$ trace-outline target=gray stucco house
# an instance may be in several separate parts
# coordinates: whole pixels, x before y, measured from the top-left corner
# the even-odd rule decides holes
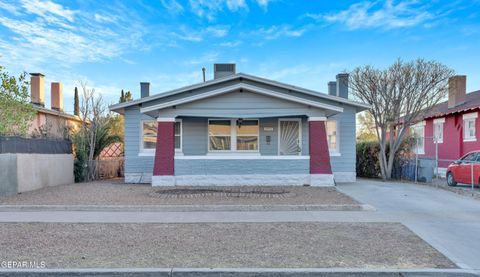
[[[350,182],[356,179],[355,166],[356,114],[370,107],[366,104],[348,100],[348,74],[338,74],[336,82],[330,82],[328,94],[241,73],[236,73],[235,64],[214,64],[214,79],[204,82],[161,93],[150,95],[148,83],[141,83],[141,98],[130,102],[113,105],[110,110],[125,115],[125,181],[129,183],[151,183],[155,186],[182,185],[332,185],[336,182]]]

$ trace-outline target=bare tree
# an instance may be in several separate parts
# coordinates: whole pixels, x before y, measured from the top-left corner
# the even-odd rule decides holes
[[[448,89],[448,79],[454,74],[453,70],[442,64],[435,61],[428,61],[421,59],[406,63],[399,59],[391,66],[383,71],[370,66],[356,67],[350,74],[350,85],[353,95],[360,100],[371,105],[370,112],[373,116],[376,128],[376,133],[380,146],[379,158],[382,177],[384,180],[390,179],[395,155],[405,137],[407,128],[421,118],[423,114],[427,112],[444,98]]]
[[[82,121],[80,128],[76,133],[73,138],[76,150],[76,157],[79,164],[79,169],[82,173],[79,175],[86,175],[86,181],[92,180],[95,178],[96,170],[96,161],[100,153],[105,146],[113,142],[122,141],[119,137],[111,134],[110,120],[111,116],[108,116],[108,112],[101,95],[97,95],[94,88],[88,88],[86,82],[81,81],[80,85],[82,89],[80,105],[79,110]]]

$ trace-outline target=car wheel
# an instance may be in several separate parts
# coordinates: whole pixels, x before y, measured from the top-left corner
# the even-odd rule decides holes
[[[457,184],[457,183],[454,178],[453,174],[450,172],[448,172],[447,177],[447,182],[448,186],[456,186]]]

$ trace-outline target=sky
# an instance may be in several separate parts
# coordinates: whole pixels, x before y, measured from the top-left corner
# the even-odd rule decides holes
[[[207,79],[213,78],[213,63],[237,63],[237,71],[267,78],[323,92],[327,92],[327,82],[335,79],[336,74],[353,70],[356,66],[372,65],[379,68],[386,68],[398,58],[409,61],[419,58],[438,61],[454,69],[457,74],[467,75],[467,91],[480,90],[480,0],[462,1],[415,1],[336,1],[318,0],[314,1],[260,0],[151,0],[147,1],[31,0],[8,1],[0,0],[0,65],[12,74],[39,72],[45,74],[46,107],[50,107],[50,81],[60,81],[63,85],[65,111],[73,112],[73,88],[84,82],[101,94],[107,104],[117,103],[121,89],[130,90],[135,98],[139,98],[140,82],[151,82],[151,94],[157,93],[202,81],[202,67],[207,68]]]

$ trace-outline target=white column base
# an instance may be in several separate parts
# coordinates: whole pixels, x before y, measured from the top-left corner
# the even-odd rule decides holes
[[[310,185],[313,186],[334,186],[335,184],[334,179],[334,175],[332,174],[311,174],[310,177]]]
[[[175,186],[175,176],[152,176],[152,186]]]

